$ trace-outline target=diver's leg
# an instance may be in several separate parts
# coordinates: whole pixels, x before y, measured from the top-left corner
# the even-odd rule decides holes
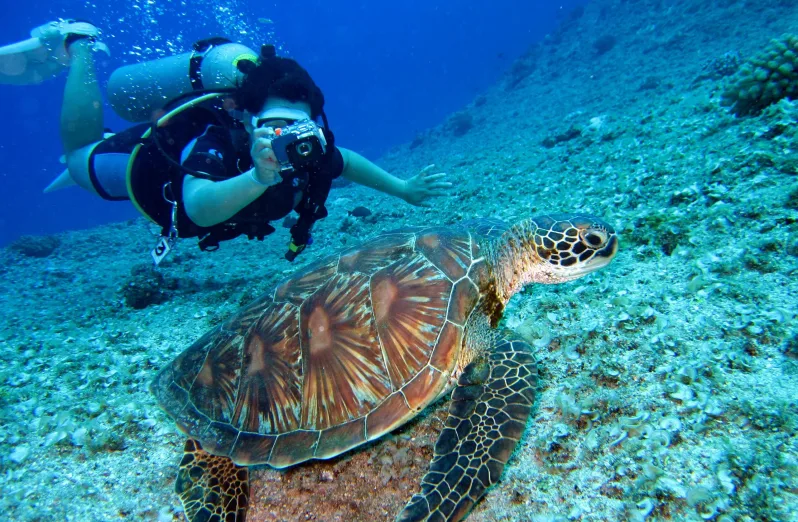
[[[60,123],[61,137],[64,148],[67,155],[80,148],[103,139],[104,128],[103,119],[103,112],[100,89],[96,76],[93,54],[93,42],[85,37],[71,43],[67,49],[70,56],[70,67],[66,83]]]

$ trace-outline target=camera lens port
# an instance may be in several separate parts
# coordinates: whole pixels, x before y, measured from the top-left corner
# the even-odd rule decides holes
[[[302,156],[305,157],[309,156],[313,150],[313,145],[309,142],[302,142],[297,145],[296,148],[297,153]]]

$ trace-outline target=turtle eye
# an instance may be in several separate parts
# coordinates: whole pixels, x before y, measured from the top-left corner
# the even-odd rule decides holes
[[[606,245],[608,238],[607,233],[603,230],[591,228],[580,232],[580,238],[585,245],[594,249],[599,249]]]

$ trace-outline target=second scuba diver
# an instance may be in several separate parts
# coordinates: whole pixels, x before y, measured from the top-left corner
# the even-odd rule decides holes
[[[445,195],[451,184],[427,169],[407,180],[399,179],[353,151],[337,146],[324,113],[324,96],[307,71],[292,59],[277,56],[272,46],[264,45],[259,57],[245,47],[219,38],[196,43],[192,53],[120,68],[109,79],[108,94],[115,112],[132,121],[147,121],[116,134],[105,134],[100,90],[95,73],[93,53],[100,48],[97,29],[89,23],[70,20],[50,23],[35,30],[40,42],[52,55],[67,56],[69,69],[62,108],[60,128],[68,169],[44,190],[51,191],[74,183],[107,200],[130,200],[142,214],[162,227],[161,239],[152,253],[156,265],[167,254],[177,238],[198,237],[201,250],[217,249],[221,241],[244,235],[260,239],[276,230],[268,223],[296,211],[300,217],[291,229],[291,241],[285,258],[292,260],[310,243],[313,223],[327,215],[324,205],[334,179],[340,176],[399,198],[413,205],[424,205],[429,198]],[[48,72],[38,75],[25,71],[28,76],[39,78],[54,74],[58,68],[46,63]],[[14,83],[1,74],[0,83]]]

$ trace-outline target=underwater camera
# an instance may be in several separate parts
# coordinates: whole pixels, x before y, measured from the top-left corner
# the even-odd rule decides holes
[[[327,143],[322,130],[316,123],[310,120],[301,120],[291,125],[275,129],[271,144],[282,174],[287,173],[318,163],[326,152]]]

